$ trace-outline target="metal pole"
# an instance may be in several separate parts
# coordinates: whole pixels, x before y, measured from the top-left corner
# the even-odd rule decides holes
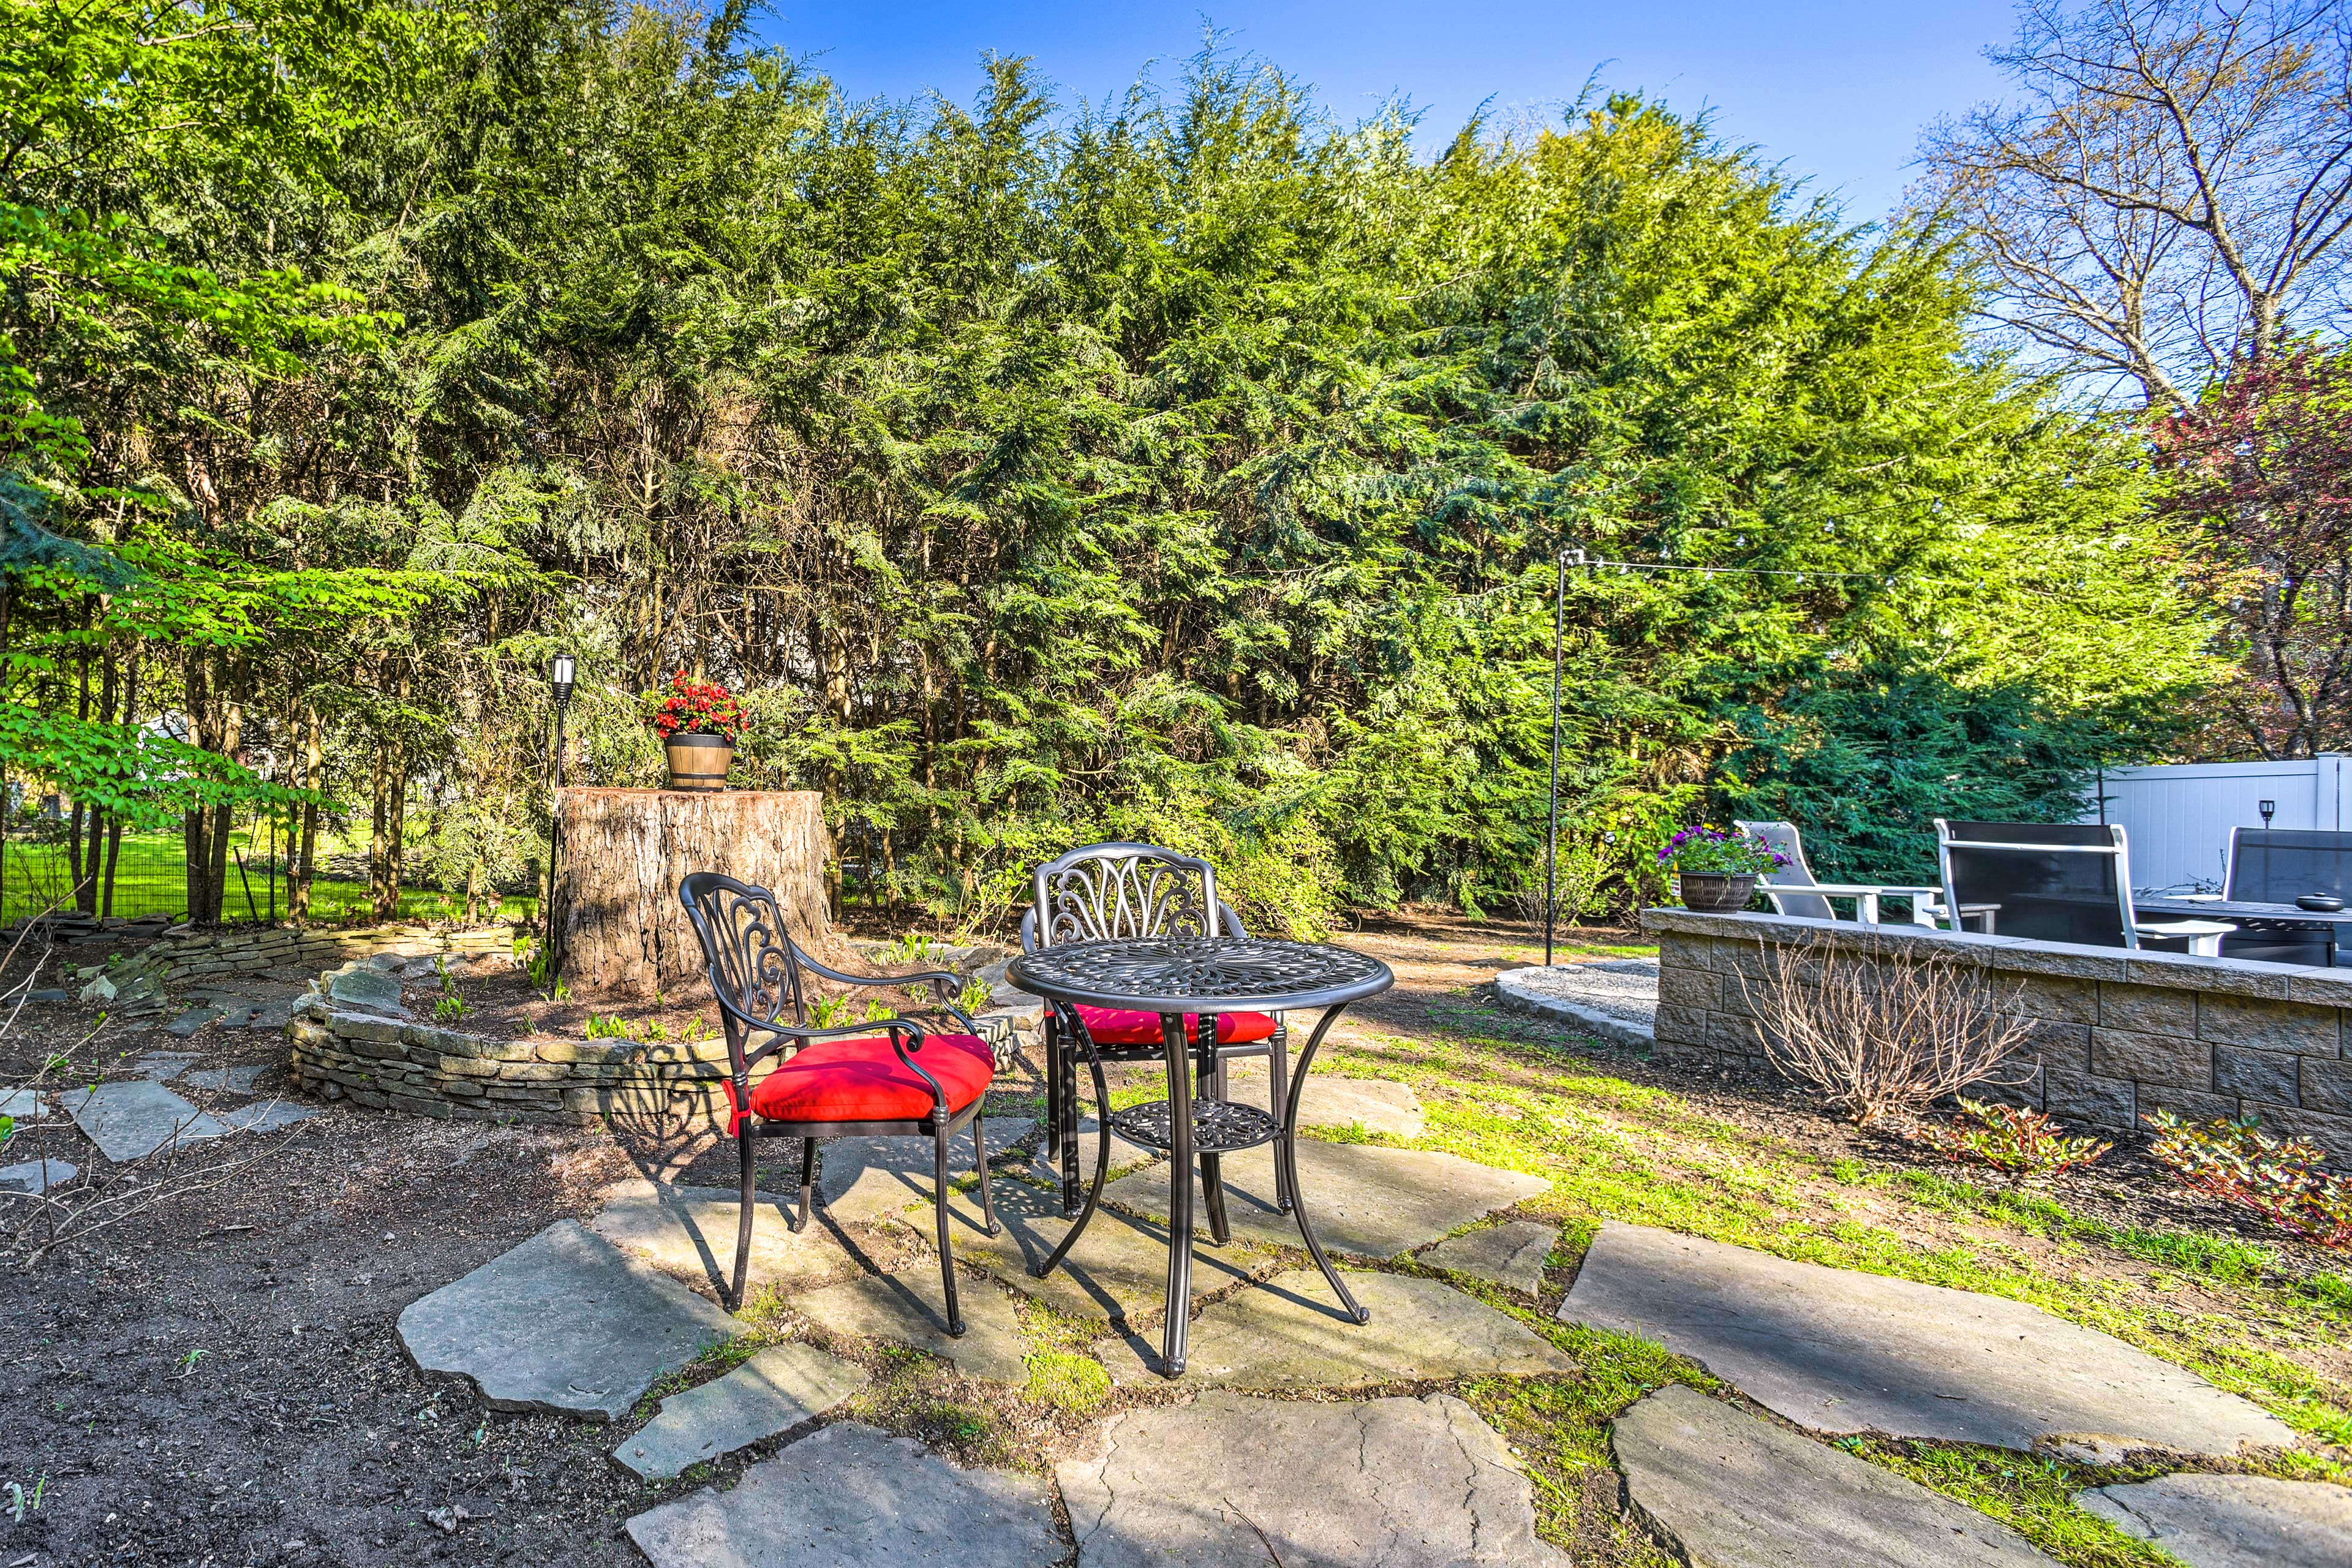
[[[1563,551],[1558,558],[1555,605],[1555,638],[1550,696],[1551,727],[1548,819],[1544,964],[1549,967],[1553,963],[1556,913],[1558,802],[1560,742],[1560,694],[1564,630],[1564,606],[1566,576],[1570,552]],[[1573,552],[1580,561],[1581,550]]]
[[[569,689],[562,689],[557,695],[554,723],[550,853],[544,908],[542,911],[543,935],[542,950],[546,957],[546,972],[551,986],[554,978],[556,879],[560,852],[560,794],[563,784],[563,755],[564,719],[569,695]]]

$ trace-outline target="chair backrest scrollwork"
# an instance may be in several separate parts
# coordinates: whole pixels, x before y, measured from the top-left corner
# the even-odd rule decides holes
[[[1209,862],[1157,846],[1129,843],[1108,843],[1081,847],[1039,867],[1033,879],[1033,905],[1021,922],[1022,946],[1028,952],[1071,942],[1191,935],[1244,934],[1234,911],[1217,898],[1215,870]]]
[[[767,889],[741,883],[719,873],[705,871],[689,874],[680,885],[680,897],[701,941],[712,989],[737,1014],[770,1026],[786,1019],[794,1026],[806,1026],[805,994],[799,950],[789,934],[774,895]],[[727,1019],[730,1037],[739,1026],[731,1014]]]

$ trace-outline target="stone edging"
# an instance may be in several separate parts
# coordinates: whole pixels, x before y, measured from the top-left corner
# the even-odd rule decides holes
[[[724,1040],[650,1043],[632,1040],[501,1040],[337,1005],[315,994],[298,1005],[288,1026],[290,1075],[296,1085],[323,1098],[440,1119],[513,1120],[589,1126],[609,1116],[712,1117],[723,1109],[728,1051]]]
[[[1645,1050],[1654,1046],[1655,1036],[1651,1028],[1601,1010],[1534,991],[1517,977],[1528,972],[1516,970],[1498,973],[1494,983],[1497,1004],[1506,1011],[1555,1020],[1612,1043]]]

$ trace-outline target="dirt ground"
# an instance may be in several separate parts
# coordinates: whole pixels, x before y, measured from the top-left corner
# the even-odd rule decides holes
[[[93,1563],[374,1565],[429,1561],[586,1567],[642,1563],[619,1526],[647,1501],[641,1483],[611,1465],[607,1429],[556,1416],[485,1414],[465,1384],[416,1373],[394,1331],[399,1310],[564,1216],[588,1217],[603,1186],[631,1175],[731,1185],[731,1153],[705,1128],[577,1131],[422,1121],[341,1105],[276,1134],[242,1134],[114,1171],[70,1128],[26,1131],[5,1158],[68,1157],[109,1182],[110,1223],[53,1245],[0,1206],[0,1568]],[[1461,1029],[1465,991],[1490,980],[1499,963],[1539,957],[1522,928],[1434,917],[1374,923],[1342,938],[1391,962],[1400,984],[1350,1016],[1349,1036],[1433,1041]],[[1614,1076],[1672,1089],[1711,1115],[1883,1165],[1929,1161],[1893,1140],[1864,1138],[1767,1086],[1675,1073],[1585,1042],[1571,1046]],[[76,1083],[173,1041],[153,1027],[91,1029],[88,1008],[28,1006],[0,1045],[0,1087],[16,1087],[60,1052]],[[2120,1150],[2118,1163],[2061,1184],[2067,1204],[2148,1226],[2255,1234],[2219,1206],[2163,1195]],[[184,1044],[212,1065],[282,1060],[276,1037],[205,1029]],[[1016,1075],[996,1090],[1003,1127],[1020,1127],[1037,1101],[1034,1077]],[[1580,942],[1633,941],[1630,932],[1585,931]],[[548,1332],[564,1331],[561,1302],[548,1304]]]

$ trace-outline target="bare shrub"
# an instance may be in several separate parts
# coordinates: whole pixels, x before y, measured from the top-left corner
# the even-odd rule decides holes
[[[2014,1086],[2031,1076],[2012,1071],[2012,1058],[2031,1036],[2032,1023],[2015,1011],[2021,985],[2003,991],[1981,968],[1933,952],[1923,940],[1889,940],[1882,954],[1857,952],[1814,935],[1799,943],[1760,943],[1762,976],[1739,975],[1740,989],[1759,1026],[1767,1057],[1780,1072],[1822,1092],[1826,1100],[1864,1126],[1908,1121],[1935,1101],[1976,1085]]]

